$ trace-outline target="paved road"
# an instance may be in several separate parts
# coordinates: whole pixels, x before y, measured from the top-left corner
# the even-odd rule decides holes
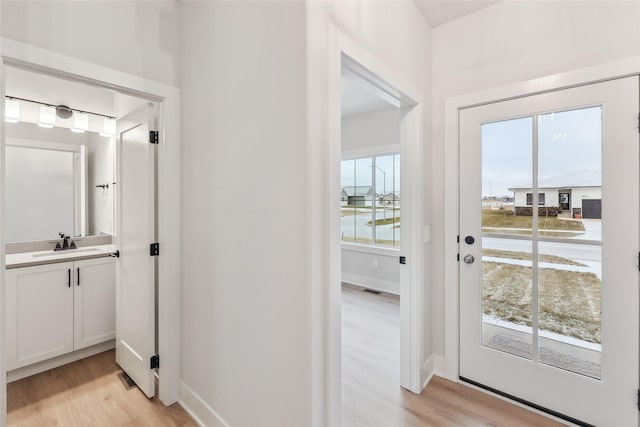
[[[356,215],[352,215],[341,217],[342,229],[342,237],[348,240],[356,237],[372,239],[372,227],[368,222],[372,220],[372,214],[370,210],[366,210],[365,212],[361,212]],[[376,235],[377,239],[386,240],[399,240],[400,236],[400,229],[393,226],[398,226],[400,223],[393,224],[379,225],[376,228]],[[375,211],[377,219],[392,218],[400,215],[400,211],[395,211],[391,209],[387,209],[377,208]]]
[[[539,253],[550,254],[559,256],[577,261],[591,261],[600,262],[602,250],[601,246],[587,245],[572,243],[546,242],[539,242]],[[532,252],[532,245],[531,241],[524,240],[489,237],[482,237],[482,248],[505,250],[507,251]],[[461,243],[462,247],[466,244]]]

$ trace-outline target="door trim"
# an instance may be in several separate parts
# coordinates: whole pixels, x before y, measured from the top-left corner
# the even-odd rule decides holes
[[[444,366],[441,373],[449,380],[459,383],[459,342],[460,338],[459,325],[459,274],[457,256],[459,250],[456,238],[459,231],[459,111],[467,108],[564,89],[632,76],[640,74],[640,56],[539,78],[450,98],[445,100],[444,143],[444,164],[451,166],[444,170],[444,283],[456,284],[452,286],[445,286],[443,291],[444,295]]]
[[[320,292],[326,302],[324,308],[324,319],[314,327],[314,333],[325,333],[327,338],[323,353],[327,375],[326,390],[326,425],[341,425],[341,308],[340,209],[340,171],[341,147],[340,125],[341,100],[340,91],[342,67],[346,67],[363,77],[406,111],[401,123],[401,147],[402,187],[404,192],[409,194],[402,208],[409,218],[403,229],[401,238],[409,240],[409,250],[404,254],[409,261],[406,266],[406,280],[401,280],[401,305],[400,309],[401,341],[401,385],[415,393],[420,393],[432,373],[423,366],[424,317],[424,248],[425,240],[423,199],[424,195],[424,151],[423,146],[424,100],[421,92],[407,83],[399,76],[353,40],[349,38],[332,25],[329,32],[328,73],[328,108],[327,127],[329,134],[327,155],[323,170],[328,200],[323,208],[327,222],[328,240],[325,254],[328,261],[328,282]]]
[[[170,405],[178,400],[180,369],[180,307],[175,301],[180,301],[180,146],[180,92],[178,88],[137,76],[74,58],[52,51],[8,39],[2,38],[0,42],[1,66],[10,65],[50,74],[115,90],[158,103],[161,142],[158,147],[158,211],[162,213],[158,218],[158,240],[163,244],[163,256],[158,259],[158,327],[159,331],[158,349],[164,363],[159,371],[160,380],[159,396],[164,405]],[[6,370],[2,354],[4,348],[5,322],[0,322],[0,425],[4,425],[6,418]],[[0,277],[0,314],[4,316],[2,308],[5,298],[5,278]],[[4,120],[0,124],[0,154],[5,151]],[[4,245],[0,245],[0,270],[4,271]],[[4,212],[0,211],[1,234],[0,241],[4,238]],[[4,94],[4,72],[0,88]],[[0,186],[0,195],[4,195],[4,188]],[[5,106],[2,102],[1,113]]]

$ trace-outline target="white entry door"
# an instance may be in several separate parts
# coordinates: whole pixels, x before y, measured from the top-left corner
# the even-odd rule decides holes
[[[155,191],[155,145],[150,143],[150,126],[153,122],[153,108],[150,104],[122,118],[117,121],[116,160],[116,181],[117,203],[116,226],[116,243],[120,253],[117,264],[116,311],[116,361],[148,397],[155,396],[155,380],[150,361],[155,352],[155,257],[150,255],[150,244],[154,242],[155,234]]]
[[[634,76],[460,110],[460,378],[517,399],[581,425],[616,426],[638,426],[639,336],[639,132],[638,128],[639,82]]]

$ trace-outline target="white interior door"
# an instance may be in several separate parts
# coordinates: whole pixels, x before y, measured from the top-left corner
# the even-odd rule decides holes
[[[116,243],[120,252],[117,262],[116,313],[116,361],[147,396],[152,397],[155,393],[154,371],[151,367],[150,360],[155,352],[155,257],[150,256],[150,244],[154,242],[155,235],[154,230],[155,213],[154,204],[154,177],[155,145],[151,144],[149,136],[150,126],[153,122],[153,109],[151,104],[117,120],[116,160],[117,180],[117,220]]]
[[[637,426],[639,319],[638,265],[639,247],[639,189],[638,76],[625,78],[460,110],[460,378],[523,400],[579,424],[605,426]]]

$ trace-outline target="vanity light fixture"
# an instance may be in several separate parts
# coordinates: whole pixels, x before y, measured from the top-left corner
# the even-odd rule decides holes
[[[55,125],[56,119],[56,112],[55,108],[43,105],[40,105],[40,113],[38,126],[46,128],[51,128]]]
[[[5,99],[5,122],[15,123],[19,122],[20,116],[20,104],[18,101],[10,99]]]
[[[113,137],[116,133],[116,123],[115,119],[105,118],[103,122],[103,130],[100,134],[101,136],[106,137]]]
[[[9,122],[17,122],[20,118],[20,106],[25,107],[23,103],[38,104],[40,109],[38,126],[46,128],[51,128],[57,125],[66,128],[70,128],[67,120],[72,119],[71,130],[75,132],[81,133],[89,130],[89,116],[93,116],[104,120],[103,129],[99,134],[110,137],[115,136],[116,130],[115,117],[100,113],[81,110],[65,105],[56,105],[36,100],[18,97],[10,95],[5,95],[5,119]],[[56,117],[62,120],[57,123]],[[94,118],[91,123],[95,123]]]
[[[78,133],[84,133],[88,128],[89,116],[86,114],[78,112],[73,113],[73,125],[71,131]]]

